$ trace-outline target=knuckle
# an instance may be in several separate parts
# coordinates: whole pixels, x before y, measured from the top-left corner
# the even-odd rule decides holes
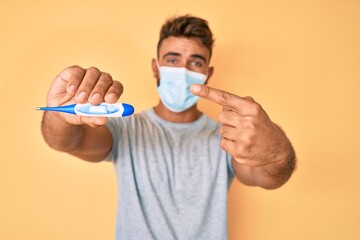
[[[222,111],[218,116],[218,120],[221,124],[224,120],[224,115]]]
[[[252,119],[248,119],[242,122],[242,126],[249,131],[255,131],[257,123],[256,125],[256,123],[255,119],[251,118]]]
[[[220,126],[219,131],[219,133],[222,135],[224,131],[222,126],[221,128]]]
[[[201,93],[202,91],[203,96],[208,96],[210,93],[210,89],[207,87],[202,86],[201,89]]]
[[[112,85],[113,89],[114,89],[119,92],[122,92],[124,88],[122,84],[118,81],[113,81]]]
[[[261,105],[255,102],[254,101],[253,106],[254,115],[260,115],[261,111],[262,113],[262,109]]]
[[[228,145],[226,141],[227,140],[222,139],[220,142],[220,146],[223,150],[228,151]]]
[[[79,74],[84,72],[84,69],[77,65],[73,65],[73,66],[67,68],[70,73],[75,74]]]
[[[243,98],[249,101],[254,102],[255,102],[254,98],[250,96],[246,96]]]
[[[231,96],[230,95],[228,92],[222,92],[220,95],[220,101],[224,103],[228,103],[226,102],[230,101]]]
[[[79,66],[75,65],[65,68],[59,75],[62,79],[69,79],[73,76],[81,76],[84,72],[85,70]]]
[[[228,132],[227,128],[223,126],[219,129],[219,133],[223,136],[227,134]]]
[[[103,78],[106,83],[111,84],[113,81],[111,75],[108,73],[103,72],[102,74],[101,72],[101,77]]]
[[[95,73],[99,74],[100,72],[101,71],[97,68],[93,66],[87,69],[87,71],[91,73]]]

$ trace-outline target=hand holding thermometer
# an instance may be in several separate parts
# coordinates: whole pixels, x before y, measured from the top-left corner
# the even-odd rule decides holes
[[[98,105],[91,105],[90,103],[80,104],[73,104],[64,106],[52,107],[39,107],[35,109],[37,110],[50,111],[54,111],[68,113],[77,115],[81,116],[106,117],[122,117],[132,115],[134,111],[134,106],[124,103],[120,103],[110,104],[104,102]]]

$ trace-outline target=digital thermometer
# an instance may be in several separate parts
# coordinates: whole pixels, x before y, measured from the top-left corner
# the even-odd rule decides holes
[[[37,110],[50,111],[54,111],[68,113],[83,116],[91,116],[114,117],[122,117],[132,115],[134,112],[134,106],[124,103],[120,103],[110,104],[104,102],[98,105],[93,105],[89,103],[81,104],[73,104],[64,106],[52,107],[39,107],[35,109]]]

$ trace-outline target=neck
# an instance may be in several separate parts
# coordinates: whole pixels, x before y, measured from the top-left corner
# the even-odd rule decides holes
[[[196,104],[183,112],[178,113],[174,112],[171,111],[166,108],[160,100],[159,103],[156,107],[155,105],[154,109],[155,113],[161,118],[169,122],[178,123],[187,123],[192,122],[198,119],[202,114],[197,108]]]

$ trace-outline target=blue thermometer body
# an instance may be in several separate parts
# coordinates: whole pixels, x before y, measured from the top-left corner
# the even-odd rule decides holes
[[[93,105],[89,103],[81,104],[73,104],[64,106],[54,107],[40,107],[35,109],[37,110],[50,111],[54,111],[67,113],[72,114],[83,116],[114,117],[122,117],[132,115],[134,112],[134,106],[124,103],[120,103],[110,104],[104,102],[98,105]]]

